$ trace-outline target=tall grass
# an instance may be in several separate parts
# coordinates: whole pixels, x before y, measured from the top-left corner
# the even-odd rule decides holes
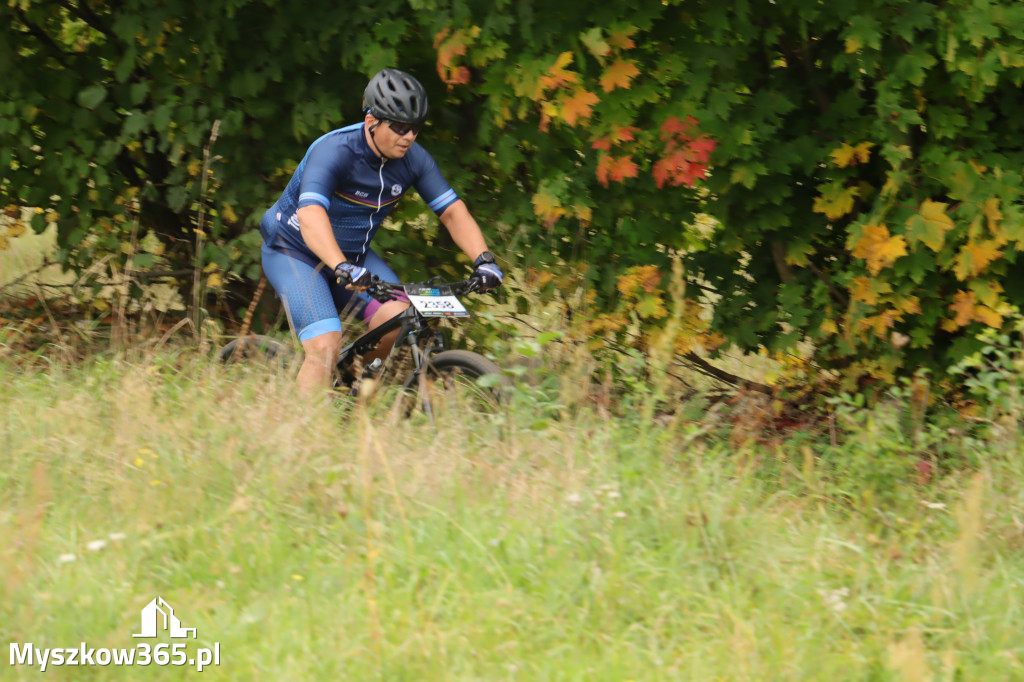
[[[198,628],[198,647],[221,643],[221,665],[203,671],[203,678],[233,680],[906,680],[1017,679],[1024,677],[1020,597],[1024,579],[1024,490],[1020,452],[1004,447],[938,470],[927,482],[915,481],[913,461],[872,488],[855,463],[907,457],[884,416],[873,415],[859,438],[788,440],[769,447],[752,440],[736,447],[705,420],[611,418],[576,402],[539,421],[537,393],[518,397],[507,413],[494,418],[468,414],[433,426],[417,419],[394,423],[386,411],[334,405],[305,406],[294,397],[290,379],[267,369],[220,368],[188,354],[164,352],[153,356],[101,358],[80,366],[26,369],[0,364],[0,587],[0,640],[46,647],[134,647],[142,607],[159,594],[187,627]],[[47,672],[84,679],[178,679],[185,673],[171,666],[135,670],[111,666]],[[39,668],[9,667],[5,652],[3,679],[37,679]]]

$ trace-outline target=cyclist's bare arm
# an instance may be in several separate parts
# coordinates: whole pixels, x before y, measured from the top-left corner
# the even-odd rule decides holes
[[[323,263],[332,269],[340,263],[347,261],[334,236],[327,212],[321,205],[309,205],[298,209],[296,213],[299,220],[300,231],[306,244]]]
[[[447,208],[440,216],[440,220],[449,232],[455,242],[472,261],[483,252],[488,250],[483,234],[477,223],[462,200],[458,200]]]

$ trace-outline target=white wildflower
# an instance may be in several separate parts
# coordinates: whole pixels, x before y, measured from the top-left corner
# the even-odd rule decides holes
[[[835,613],[840,613],[846,610],[848,605],[845,600],[849,596],[850,592],[849,587],[845,587],[832,590],[819,589],[818,592],[822,598],[824,605]]]

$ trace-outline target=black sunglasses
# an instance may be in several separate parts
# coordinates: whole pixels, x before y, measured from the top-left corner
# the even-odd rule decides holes
[[[414,124],[400,123],[392,121],[388,121],[389,126],[395,134],[401,137],[411,132],[417,136],[422,128],[422,124]]]

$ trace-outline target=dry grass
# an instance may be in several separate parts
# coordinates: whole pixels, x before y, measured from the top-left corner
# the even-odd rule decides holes
[[[158,594],[172,604],[185,626],[199,628],[198,647],[220,642],[223,663],[202,673],[214,679],[649,680],[690,679],[1013,679],[1023,675],[1018,590],[1024,578],[1020,519],[1024,514],[1019,453],[992,453],[974,471],[947,470],[926,486],[900,479],[889,497],[842,496],[858,483],[803,446],[734,448],[704,425],[673,417],[656,425],[587,408],[571,376],[547,392],[525,387],[502,416],[469,415],[433,426],[423,420],[391,421],[385,406],[362,412],[350,405],[300,406],[287,377],[265,369],[221,368],[189,352],[127,353],[77,366],[27,370],[0,364],[6,391],[0,399],[0,533],[7,540],[0,552],[0,630],[5,641],[48,647],[133,647],[141,607]],[[144,673],[124,668],[75,671],[86,677],[176,679],[182,671],[151,666]],[[886,425],[875,420],[873,457],[896,457]],[[5,671],[4,679],[34,679],[39,669],[21,666]],[[851,438],[845,451],[849,458],[867,457]]]

